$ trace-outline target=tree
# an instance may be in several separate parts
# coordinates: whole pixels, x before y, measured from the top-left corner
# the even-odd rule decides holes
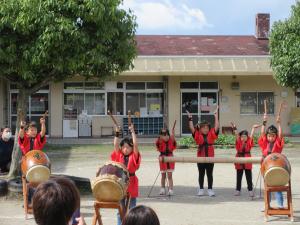
[[[285,87],[290,87],[295,90],[300,88],[300,3],[298,0],[292,8],[291,16],[287,20],[275,22],[272,28],[270,36],[270,44],[271,62],[271,66],[273,70],[275,80],[281,85]]]
[[[21,113],[27,112],[27,102],[29,96],[51,82],[61,81],[76,75],[80,75],[86,79],[95,78],[102,80],[120,73],[133,67],[132,61],[136,55],[135,31],[137,26],[135,17],[131,11],[126,11],[120,8],[121,0],[63,0],[59,1],[51,0],[3,0],[0,5],[0,78],[16,84],[19,90],[18,107]],[[13,153],[13,160],[9,177],[15,176],[20,154],[15,140],[15,147]],[[18,114],[16,134],[19,128],[20,118]]]

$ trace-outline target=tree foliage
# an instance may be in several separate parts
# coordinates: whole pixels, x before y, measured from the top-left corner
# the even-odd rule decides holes
[[[275,22],[272,28],[270,36],[270,44],[271,62],[271,66],[273,70],[275,80],[281,85],[285,87],[290,87],[295,90],[300,88],[300,3],[298,0],[292,8],[291,16],[287,20]]]
[[[27,113],[27,102],[29,96],[51,82],[61,81],[74,76],[79,75],[88,79],[93,77],[102,80],[108,77],[115,76],[122,72],[131,68],[133,59],[136,55],[135,31],[137,26],[135,17],[130,10],[128,12],[120,8],[121,0],[2,0],[0,6],[0,78],[16,84],[19,90],[17,106],[19,112],[17,120],[17,133],[21,115]],[[15,145],[12,164],[9,176],[17,173],[18,160],[20,154]]]
[[[97,77],[102,79],[108,76],[113,76],[121,72],[130,68],[132,61],[136,54],[135,43],[134,39],[136,27],[135,17],[132,13],[119,8],[122,1],[118,0],[3,0],[0,5],[0,64],[1,76],[8,80],[16,83],[21,88],[26,88],[33,93],[42,86],[52,81],[60,81],[75,75],[80,75],[88,78],[93,77]]]

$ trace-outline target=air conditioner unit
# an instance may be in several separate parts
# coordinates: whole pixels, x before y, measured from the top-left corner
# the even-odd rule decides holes
[[[234,90],[239,90],[240,84],[239,86],[239,82],[232,82],[231,85],[231,89]]]

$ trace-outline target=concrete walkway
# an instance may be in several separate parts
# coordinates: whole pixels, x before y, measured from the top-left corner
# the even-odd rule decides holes
[[[260,195],[260,186],[259,165],[253,165],[253,182],[255,187],[256,195],[255,199],[251,201],[245,188],[246,182],[244,177],[243,182],[242,196],[237,197],[233,196],[235,185],[235,170],[233,164],[215,164],[214,175],[214,186],[216,193],[216,197],[210,197],[206,196],[200,197],[196,197],[197,187],[197,169],[195,164],[176,164],[176,168],[174,174],[175,196],[171,197],[158,197],[160,178],[157,180],[153,190],[149,198],[148,196],[151,188],[158,174],[157,152],[144,151],[141,145],[142,161],[141,167],[137,173],[139,180],[140,196],[138,199],[138,204],[144,204],[153,208],[157,213],[162,225],[200,225],[204,224],[215,225],[265,225],[263,213],[260,211],[264,206],[263,199]],[[54,173],[66,174],[90,178],[94,178],[97,168],[101,165],[106,162],[109,157],[109,153],[100,153],[96,156],[94,152],[90,154],[88,150],[84,152],[71,152],[67,155],[57,152],[49,155]],[[31,225],[35,224],[34,219],[25,220],[21,200],[6,199],[0,199],[0,225]],[[293,148],[285,148],[284,152],[290,160],[292,167],[292,176],[293,198],[295,217],[295,222],[292,224],[300,224],[300,145]],[[91,224],[93,213],[93,203],[94,199],[91,195],[81,196],[81,212],[85,217],[87,224]],[[104,225],[111,225],[116,224],[116,212],[113,210],[101,210]],[[287,216],[274,216],[269,218],[272,224],[280,224],[285,225],[290,223]],[[235,152],[234,149],[221,150],[217,148],[216,153],[217,156],[233,156]],[[193,150],[178,150],[175,156],[193,156],[197,153]],[[253,155],[257,156],[261,153],[257,148],[253,148]]]

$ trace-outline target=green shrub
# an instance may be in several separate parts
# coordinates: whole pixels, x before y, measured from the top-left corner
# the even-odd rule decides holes
[[[215,142],[215,145],[225,146],[231,146],[235,145],[235,135],[228,135],[220,134],[219,133],[218,138]],[[192,136],[187,136],[189,137],[184,137],[179,140],[179,142],[178,142],[180,146],[184,146],[191,147],[196,146],[196,144]],[[259,135],[257,134],[253,136],[254,142],[255,146],[256,144],[257,146],[258,142]],[[286,144],[290,143],[290,141],[286,136],[284,139]]]
[[[178,141],[180,142],[178,142],[180,146],[184,146],[189,147],[196,146],[196,142],[194,141],[193,137],[189,136],[187,137],[183,137]]]

